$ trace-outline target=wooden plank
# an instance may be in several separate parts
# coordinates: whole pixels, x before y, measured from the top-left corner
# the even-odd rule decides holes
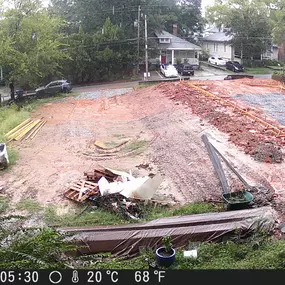
[[[41,120],[40,120],[31,131],[26,137],[25,140],[29,139],[34,132],[39,128],[43,121]]]
[[[32,140],[35,136],[45,124],[47,121],[43,121],[43,123],[41,125],[35,132],[31,137]]]
[[[28,127],[19,134],[15,139],[16,140],[21,140],[29,131],[33,129],[35,125],[39,123],[40,120],[37,120],[35,121]]]
[[[14,139],[16,137],[25,129],[34,122],[31,120],[31,121],[22,127],[18,130],[12,134],[8,136],[8,139]]]
[[[28,119],[24,121],[20,124],[8,132],[5,136],[10,136],[10,135],[18,130],[32,120],[30,119]]]

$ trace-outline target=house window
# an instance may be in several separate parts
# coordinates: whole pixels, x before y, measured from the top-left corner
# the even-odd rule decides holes
[[[226,52],[226,43],[224,43],[224,52]]]
[[[170,43],[170,38],[160,38],[159,41],[161,43]]]
[[[214,52],[218,52],[218,43],[214,43]]]

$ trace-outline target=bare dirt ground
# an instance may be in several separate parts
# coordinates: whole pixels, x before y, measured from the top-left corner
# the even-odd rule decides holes
[[[196,92],[181,83],[164,83],[151,87],[138,89],[124,95],[90,100],[71,98],[42,106],[31,116],[35,118],[45,118],[47,123],[32,141],[22,141],[17,147],[20,153],[20,158],[15,166],[7,173],[0,177],[4,192],[16,203],[24,198],[34,198],[44,205],[56,204],[64,206],[69,203],[62,195],[74,181],[84,177],[83,171],[92,171],[96,166],[101,165],[120,170],[132,170],[134,176],[160,172],[164,179],[158,191],[158,196],[172,199],[180,203],[212,199],[221,200],[222,189],[217,178],[205,147],[201,139],[202,134],[207,134],[213,144],[236,168],[251,185],[265,185],[277,194],[279,201],[285,200],[285,170],[282,163],[266,163],[254,159],[253,154],[260,142],[275,142],[282,156],[284,145],[284,138],[278,138],[256,122],[251,121]],[[276,92],[276,87],[250,86],[246,80],[200,82],[204,89],[228,98],[233,94],[245,92],[255,93]],[[100,154],[94,146],[96,140],[108,145],[115,145],[125,140],[133,141],[128,151],[122,150],[110,156]],[[277,83],[270,80],[266,84],[276,85]],[[236,183],[232,179],[231,186]],[[137,167],[144,164],[145,168]],[[238,92],[233,93],[234,87]],[[256,84],[261,84],[259,79]],[[88,99],[90,94],[88,89]]]

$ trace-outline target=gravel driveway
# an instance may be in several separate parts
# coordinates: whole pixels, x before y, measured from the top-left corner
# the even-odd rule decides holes
[[[87,92],[81,92],[80,95],[75,98],[77,100],[83,100],[81,99],[89,100],[93,100],[98,99],[103,97],[108,98],[114,97],[115,96],[119,96],[130,92],[134,89],[132,88],[120,88],[118,89],[113,89],[99,90]]]
[[[245,102],[250,105],[255,106],[261,107],[267,115],[271,116],[272,117],[277,120],[280,124],[285,125],[285,98],[284,94],[278,93],[273,93],[269,94],[238,94],[233,96],[233,98],[239,99]]]

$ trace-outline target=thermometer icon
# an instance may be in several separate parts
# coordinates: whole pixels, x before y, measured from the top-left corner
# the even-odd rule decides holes
[[[72,282],[74,283],[78,283],[79,282],[78,271],[76,270],[74,270],[72,276]]]

